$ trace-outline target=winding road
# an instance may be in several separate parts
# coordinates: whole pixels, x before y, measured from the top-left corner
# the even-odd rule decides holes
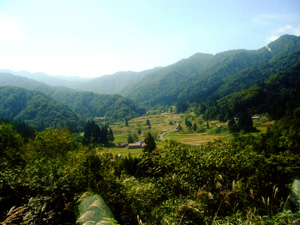
[[[171,128],[173,129],[170,129],[160,134],[159,137],[162,141],[165,140],[164,137],[167,133],[169,133],[173,131],[176,131],[176,128]],[[170,118],[172,117],[169,115],[168,116],[165,121],[167,122],[165,123],[168,123]]]

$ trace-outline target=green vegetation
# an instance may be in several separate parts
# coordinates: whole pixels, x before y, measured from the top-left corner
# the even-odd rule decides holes
[[[29,90],[38,91],[43,93],[50,97],[55,99],[62,104],[66,106],[78,115],[84,118],[103,117],[108,121],[112,121],[119,120],[126,118],[130,119],[131,118],[141,115],[145,113],[144,109],[137,107],[134,102],[129,99],[123,97],[119,95],[110,95],[98,94],[91,92],[76,91],[68,88],[62,87],[54,87],[29,79],[8,74],[1,74],[0,79],[0,86],[7,86],[7,85],[20,87]]]
[[[134,143],[134,139],[132,137],[130,133],[128,135],[127,142],[130,143]]]
[[[28,91],[24,89],[20,88],[12,87],[0,87],[0,116],[5,119],[16,121],[22,121],[30,125],[39,130],[43,130],[47,127],[70,127],[74,131],[82,130],[83,120],[79,117],[67,107],[63,105],[59,102],[39,92],[33,91]]]
[[[134,104],[134,102],[119,95],[102,95],[90,92],[67,91],[65,90],[59,91],[59,90],[55,93],[46,93],[66,105],[76,113],[86,118],[95,117],[105,117],[107,121],[113,121],[120,120],[124,118],[128,118],[128,119],[136,117],[145,113],[145,110],[138,107]]]
[[[146,113],[130,100],[118,95],[101,95],[90,92],[80,92],[60,87],[53,88],[27,79],[23,80],[6,74],[3,85],[13,83],[35,91],[29,91],[14,87],[0,87],[0,94],[0,150],[0,221],[4,224],[81,224],[105,222],[109,224],[221,224],[298,224],[300,220],[299,188],[300,184],[300,90],[299,37],[284,36],[264,48],[254,51],[239,50],[226,52],[215,55],[197,54],[168,67],[148,71],[126,94],[147,107],[158,106]],[[139,149],[122,148],[121,142],[133,143],[137,141],[144,141],[144,147]],[[86,124],[79,115],[92,118]],[[119,90],[125,91],[126,83]],[[40,90],[52,97],[36,91]],[[79,134],[71,132],[83,131]]]
[[[151,147],[150,142],[155,141],[149,133],[146,139],[149,148],[138,158],[128,157],[118,158],[102,151],[100,147],[83,146],[74,139],[68,130],[48,129],[35,135],[27,144],[10,124],[0,124],[1,156],[0,169],[0,213],[0,221],[7,223],[48,224],[70,224],[79,219],[80,215],[76,218],[77,202],[85,191],[89,191],[101,195],[120,224],[138,224],[138,220],[152,224],[259,224],[297,224],[300,219],[299,205],[297,200],[299,193],[297,182],[293,184],[291,192],[289,187],[300,175],[300,108],[296,108],[293,112],[277,122],[266,133],[244,136],[226,142],[216,141],[196,147],[190,147],[171,141],[166,142],[164,147]],[[96,211],[105,206],[99,201],[88,210]]]
[[[282,72],[292,67],[299,62],[300,38],[295,36],[285,35],[277,40],[269,44],[270,51],[265,47],[254,51],[240,50],[236,50],[224,52],[214,55],[204,54],[196,54],[187,59],[184,59],[174,64],[155,71],[144,78],[127,92],[125,96],[129,97],[135,101],[142,103],[146,106],[151,105],[166,105],[177,104],[177,112],[182,112],[186,111],[188,105],[193,102],[201,103],[202,101],[215,100],[250,87],[263,81],[272,75]]]
[[[107,125],[103,125],[100,127],[93,121],[88,121],[85,126],[84,131],[84,138],[83,143],[86,144],[101,144],[105,146],[109,146],[114,139],[113,133],[111,129],[110,128],[109,130]]]

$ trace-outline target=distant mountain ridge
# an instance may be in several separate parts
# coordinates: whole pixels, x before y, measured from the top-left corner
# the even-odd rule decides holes
[[[257,50],[242,50],[244,49],[226,51],[214,55],[202,53],[197,53],[188,58],[179,61],[171,65],[164,67],[156,68],[140,72],[118,72],[112,75],[108,75],[83,81],[77,83],[76,89],[83,91],[91,91],[95,93],[108,94],[119,94],[126,97],[125,105],[131,105],[134,109],[134,105],[128,98],[139,104],[149,107],[157,105],[172,105],[184,102],[190,103],[195,102],[199,103],[212,100],[215,101],[228,95],[239,92],[252,86],[262,82],[274,74],[283,72],[296,65],[300,60],[300,38],[292,35],[285,35]],[[79,105],[75,106],[72,102],[72,98],[66,96],[70,96],[74,97],[74,90],[66,89],[62,87],[55,87],[49,88],[37,83],[28,85],[28,81],[21,82],[23,88],[24,85],[35,86],[32,90],[39,90],[56,98],[65,103],[74,110],[78,109]],[[93,116],[97,110],[93,108],[95,103],[93,103],[86,108],[84,115]],[[90,96],[93,94],[82,93],[81,95]],[[88,98],[83,98],[87,101],[94,102]],[[100,101],[95,101],[98,105]],[[92,107],[90,111],[88,107]],[[65,96],[60,99],[60,96]]]
[[[123,71],[115,73],[111,75],[105,75],[95,78],[86,78],[74,76],[52,76],[45,73],[32,73],[25,71],[15,71],[4,69],[0,69],[0,73],[6,74],[10,74],[34,80],[52,86],[61,86],[82,91],[87,91],[94,92],[100,94],[122,94],[127,91],[131,88],[137,83],[146,75],[158,69],[159,68],[155,68],[139,72],[127,71]]]
[[[25,71],[18,71],[18,72],[10,70],[0,69],[0,73],[5,73],[14,75],[24,77],[38,81],[46,84],[52,86],[64,86],[70,88],[78,88],[82,83],[87,82],[93,78],[85,78],[73,76],[74,77],[60,76],[52,76],[45,73],[32,73]]]
[[[37,81],[23,77],[17,76],[10,74],[4,73],[0,74],[0,86],[14,86],[27,89],[33,91],[39,91],[57,100],[61,103],[67,106],[77,114],[81,116],[86,118],[101,117],[105,117],[109,119],[115,120],[127,118],[129,119],[135,117],[144,113],[144,110],[136,106],[132,100],[123,97],[119,95],[107,95],[99,94],[91,92],[79,91],[64,87],[53,87]]]
[[[153,68],[155,69],[146,70],[141,72],[125,71],[115,73],[111,75],[105,75],[97,78],[93,78],[93,79],[78,86],[77,89],[86,91],[90,91],[101,94],[119,94],[123,95],[124,93],[128,91],[141,81],[144,77],[153,72],[160,69],[161,68]]]

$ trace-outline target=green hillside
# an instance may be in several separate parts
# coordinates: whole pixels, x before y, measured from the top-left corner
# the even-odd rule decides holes
[[[138,107],[134,104],[132,100],[123,97],[119,95],[104,95],[98,94],[91,92],[75,91],[75,90],[63,87],[55,87],[46,85],[46,84],[22,77],[16,76],[9,74],[0,74],[0,86],[6,86],[8,85],[15,86],[31,90],[39,91],[57,100],[63,104],[68,106],[72,110],[79,115],[85,117],[106,117],[111,120],[115,120],[127,118],[131,118],[135,117],[144,113],[144,110]]]
[[[182,60],[174,64],[149,74],[140,82],[125,94],[128,97],[139,103],[145,103],[154,105],[159,104],[165,104],[169,105],[183,101],[193,102],[198,101],[202,101],[219,93],[221,97],[242,90],[267,78],[276,72],[284,71],[289,68],[300,60],[299,54],[300,46],[300,38],[295,36],[285,35],[265,47],[258,50],[236,50],[224,52],[215,55],[203,54],[197,54],[187,59]]]
[[[256,85],[254,85],[249,88],[233,94],[227,96],[218,100],[217,104],[223,112],[232,112],[232,114],[236,114],[246,109],[253,114],[268,113],[272,118],[276,120],[281,118],[286,114],[291,113],[295,108],[300,106],[300,63],[295,65],[295,66],[288,70],[283,72],[280,72],[271,76],[266,80]]]
[[[155,68],[153,69],[147,70],[140,72],[127,71],[122,72],[118,72],[114,74],[110,75],[100,76],[102,77],[95,78],[90,81],[83,83],[77,87],[78,90],[91,91],[101,94],[122,94],[129,91],[132,87],[138,83],[147,75],[155,71],[161,69],[159,68]]]
[[[5,119],[8,119],[18,121],[23,121],[34,127],[38,129],[43,129],[46,127],[71,127],[75,131],[81,128],[83,124],[83,120],[80,118],[66,106],[42,93],[35,91],[29,91],[21,88],[13,87],[0,87],[0,116]]]

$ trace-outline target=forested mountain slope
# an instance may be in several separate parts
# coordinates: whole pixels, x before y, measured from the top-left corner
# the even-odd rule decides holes
[[[76,89],[81,90],[88,91],[92,91],[96,93],[103,94],[124,94],[124,93],[129,91],[132,87],[138,83],[147,75],[155,71],[161,69],[159,68],[155,68],[153,69],[152,69],[140,72],[127,71],[114,73],[116,74],[102,76],[97,78],[93,78],[93,79],[87,82],[82,83],[80,86],[76,87]]]
[[[23,121],[36,128],[41,130],[47,127],[71,127],[74,131],[82,128],[82,126],[84,121],[80,118],[70,109],[56,100],[40,92],[34,91],[29,91],[21,88],[15,87],[11,87],[7,86],[5,87],[0,87],[0,117],[6,119],[17,121]]]
[[[252,115],[253,114],[268,113],[273,119],[277,120],[281,118],[287,114],[291,114],[295,108],[300,107],[300,61],[298,64],[286,71],[280,72],[271,76],[266,80],[256,85],[254,85],[249,88],[233,94],[227,96],[218,100],[216,104],[219,108],[219,111],[222,115],[222,112],[229,112],[233,115],[246,110],[250,111]]]
[[[154,104],[173,104],[182,101],[187,101],[191,102],[204,100],[216,94],[225,95],[240,91],[267,78],[276,72],[284,71],[296,63],[300,61],[299,51],[300,49],[300,37],[288,35],[284,35],[277,40],[258,50],[236,50],[224,52],[215,55],[203,54],[197,54],[187,59],[182,60],[177,63],[161,69],[149,74],[124,95],[137,102]]]
[[[131,118],[143,114],[144,110],[139,108],[130,100],[123,97],[119,95],[103,95],[90,92],[75,91],[75,90],[63,87],[52,87],[40,82],[22,77],[16,76],[9,74],[0,74],[0,86],[6,86],[8,85],[15,86],[31,90],[39,91],[54,98],[63,104],[67,105],[71,109],[76,113],[84,117],[100,117],[105,116],[109,118],[114,120],[126,118]]]

